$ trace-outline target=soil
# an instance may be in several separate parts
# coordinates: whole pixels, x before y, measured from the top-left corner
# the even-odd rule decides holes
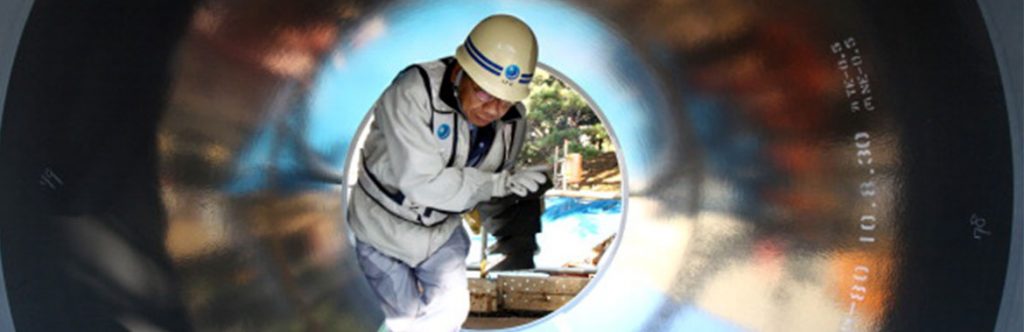
[[[583,181],[577,185],[570,185],[574,189],[584,191],[609,192],[617,192],[621,190],[621,176],[617,161],[616,152],[605,152],[593,158],[584,158],[583,163]]]

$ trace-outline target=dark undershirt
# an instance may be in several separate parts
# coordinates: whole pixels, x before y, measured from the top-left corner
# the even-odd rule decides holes
[[[477,167],[487,154],[493,144],[495,136],[495,127],[493,123],[483,127],[470,126],[470,136],[471,136],[469,153],[466,165],[468,167]]]

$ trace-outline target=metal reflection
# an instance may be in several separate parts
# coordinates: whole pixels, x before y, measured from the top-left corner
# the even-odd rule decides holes
[[[961,1],[919,7],[876,1],[660,1],[641,5],[628,1],[428,2],[299,1],[295,2],[211,0],[170,4],[122,2],[35,2],[19,46],[4,107],[0,147],[0,240],[7,293],[15,326],[20,330],[373,330],[382,320],[351,254],[342,215],[343,166],[368,107],[397,71],[409,63],[449,55],[473,23],[494,11],[516,14],[533,26],[541,43],[540,61],[579,84],[615,135],[628,192],[622,234],[598,278],[568,306],[522,329],[541,331],[810,330],[990,330],[995,324],[1008,254],[1013,188],[1006,110],[993,55],[975,2]]]

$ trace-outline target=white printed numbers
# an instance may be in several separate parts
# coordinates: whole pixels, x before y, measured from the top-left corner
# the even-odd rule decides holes
[[[865,282],[868,278],[867,273],[871,272],[870,271],[867,267],[862,265],[858,265],[854,270],[855,274],[854,275],[854,280],[861,282]]]
[[[855,39],[852,37],[848,37],[843,43],[846,48],[849,49],[854,49],[857,45]]]
[[[854,135],[855,144],[858,149],[866,149],[870,147],[870,135],[866,132],[859,132]]]
[[[854,100],[850,102],[850,106],[851,112],[855,113],[861,110],[874,111],[875,107],[873,103],[873,97],[869,96],[859,100]]]
[[[55,191],[58,187],[63,186],[64,182],[54,171],[49,168],[45,168],[38,182],[40,186],[48,188]]]
[[[871,88],[869,83],[868,75],[865,73],[860,73],[857,77],[857,84],[860,89],[860,93],[863,95],[871,95]]]
[[[862,215],[859,222],[860,230],[866,234],[859,236],[859,242],[864,243],[874,243],[876,239],[873,234],[878,225],[878,219],[873,215]]]
[[[865,181],[860,184],[860,193],[862,197],[874,197],[877,193],[876,186],[874,181]]]
[[[868,250],[867,247],[877,245],[887,237],[879,232],[885,230],[885,183],[877,167],[875,157],[878,157],[877,139],[865,130],[856,132],[852,136],[853,144],[850,156],[856,161],[853,169],[863,172],[859,181],[850,183],[850,194],[858,206],[864,207],[849,220],[855,224],[850,230],[861,250]],[[836,65],[840,75],[842,93],[845,97],[852,117],[867,117],[878,107],[873,95],[869,70],[869,56],[861,51],[855,38],[849,37],[831,44],[830,49],[835,57]],[[849,277],[853,283],[846,289],[849,310],[841,322],[840,331],[852,331],[860,329],[860,320],[865,318],[860,311],[865,311],[864,303],[870,299],[869,281],[872,268],[864,264],[857,264]]]
[[[872,154],[870,149],[871,145],[870,136],[867,132],[859,132],[854,135],[854,139],[855,145],[857,149],[857,159],[858,165],[865,166],[871,165],[873,163]]]
[[[871,143],[871,135],[866,132],[858,132],[854,134],[853,140],[856,151],[857,165],[868,172],[868,179],[860,183],[858,187],[858,192],[861,198],[864,198],[870,205],[872,209],[878,209],[878,204],[875,197],[879,194],[879,189],[873,177],[876,173],[872,156]],[[876,212],[866,212],[860,216],[858,242],[866,244],[876,242],[876,238],[874,233],[878,226],[878,220],[874,213]]]
[[[869,165],[874,161],[871,157],[871,151],[867,149],[859,149],[857,153],[857,160],[859,165]]]
[[[863,265],[859,265],[854,268],[853,280],[857,282],[851,287],[849,295],[850,295],[850,299],[859,302],[863,302],[866,298],[868,291],[867,287],[862,284],[868,280],[868,274],[870,271],[870,269]]]
[[[858,304],[864,302],[867,298],[869,290],[865,284],[869,279],[870,269],[863,265],[859,265],[854,268],[852,277],[854,284],[850,288],[848,294],[850,302],[849,305],[849,310],[845,318],[842,322],[841,331],[851,331],[855,329]]]
[[[973,227],[973,237],[977,240],[981,240],[983,235],[986,236],[990,236],[991,232],[985,229],[987,222],[985,218],[980,217],[976,214],[972,214],[970,218],[970,223]]]
[[[860,55],[856,55],[852,57],[851,58],[851,64],[856,67],[858,67],[862,65],[863,63],[862,57]]]
[[[833,54],[840,58],[836,61],[836,66],[843,76],[843,89],[846,97],[849,101],[849,107],[850,111],[855,113],[861,111],[871,111],[875,110],[875,106],[872,94],[871,84],[868,73],[864,68],[865,60],[861,53],[856,41],[852,36],[841,42],[834,42],[830,48]]]
[[[872,215],[863,215],[860,219],[860,224],[861,230],[868,231],[874,231],[877,225],[877,218]]]
[[[861,285],[855,285],[851,287],[851,289],[850,296],[851,300],[860,301],[864,301],[866,296],[867,290],[867,288]]]
[[[840,54],[844,49],[853,49],[857,47],[856,42],[853,37],[849,37],[842,42],[836,42],[831,45],[831,49],[834,54]]]

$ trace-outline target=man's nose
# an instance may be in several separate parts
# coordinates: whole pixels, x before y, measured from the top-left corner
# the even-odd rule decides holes
[[[496,99],[496,98],[491,95],[485,91],[481,90],[480,90],[476,93],[478,100],[479,100],[483,103],[488,103]]]
[[[484,105],[484,109],[487,115],[491,117],[496,117],[498,114],[500,110],[499,106],[497,105],[498,103],[493,102],[489,102]]]

